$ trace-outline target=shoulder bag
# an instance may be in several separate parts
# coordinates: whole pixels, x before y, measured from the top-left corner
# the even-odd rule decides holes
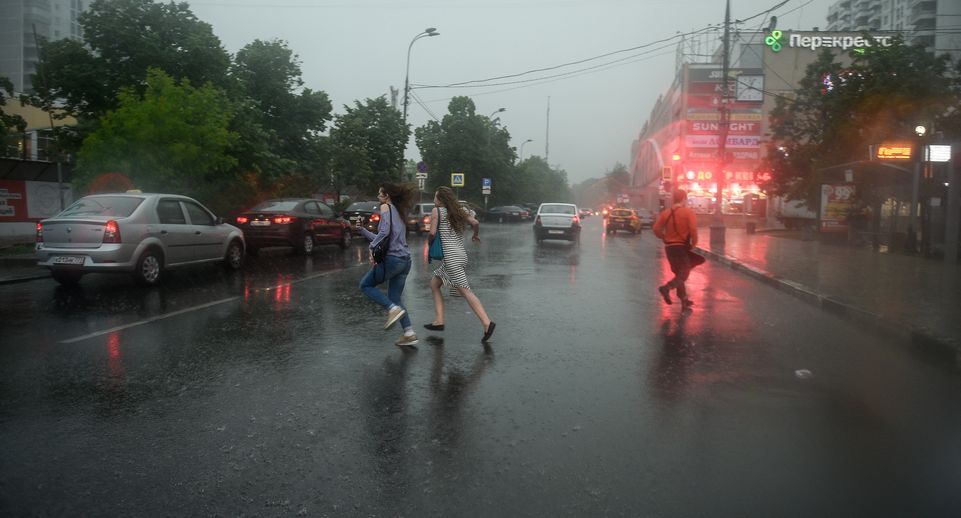
[[[385,261],[389,249],[392,232],[392,214],[393,210],[392,205],[388,205],[389,218],[389,230],[388,235],[375,246],[370,249],[375,263],[381,264]]]

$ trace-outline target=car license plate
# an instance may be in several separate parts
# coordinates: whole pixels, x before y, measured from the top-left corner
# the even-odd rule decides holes
[[[267,220],[254,220],[250,222],[251,227],[252,226],[269,226],[271,221]]]
[[[55,256],[52,261],[54,264],[77,265],[84,265],[84,257],[78,256]]]
[[[548,234],[562,234],[565,233],[561,230],[548,230]]]

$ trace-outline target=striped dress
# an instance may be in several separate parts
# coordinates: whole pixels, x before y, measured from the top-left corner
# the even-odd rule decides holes
[[[434,276],[440,277],[443,282],[450,290],[451,294],[457,293],[456,287],[470,289],[465,270],[468,260],[462,235],[456,233],[451,227],[447,215],[447,208],[439,207],[439,222],[437,231],[441,239],[441,244],[444,254],[444,258],[439,268],[434,271]]]

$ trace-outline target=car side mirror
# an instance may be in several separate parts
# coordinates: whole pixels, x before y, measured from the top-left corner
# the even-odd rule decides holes
[[[216,224],[218,225],[222,225],[225,223],[225,219],[222,217],[217,217],[216,220]]]

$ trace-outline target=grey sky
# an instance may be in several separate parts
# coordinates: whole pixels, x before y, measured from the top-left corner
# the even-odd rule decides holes
[[[442,85],[506,75],[557,65],[641,45],[724,22],[723,0],[261,0],[199,0],[190,3],[197,17],[210,24],[230,53],[255,39],[283,39],[301,57],[305,86],[329,93],[336,113],[355,100],[387,94],[391,85],[402,91],[407,51],[411,39],[427,27],[436,27],[441,36],[419,39],[412,48],[410,71],[411,84]],[[524,147],[524,155],[545,155],[548,95],[551,99],[549,163],[567,171],[572,184],[603,174],[617,162],[628,164],[630,148],[658,96],[669,86],[674,74],[675,46],[663,49],[622,63],[559,80],[531,84],[467,89],[417,89],[413,91],[439,119],[444,115],[451,95],[471,95],[483,116],[503,107],[507,111],[498,115],[511,134],[516,148],[526,139],[534,139]],[[824,26],[828,8],[835,0],[791,0],[775,11],[781,29],[807,29]],[[776,6],[778,0],[732,0],[732,19],[744,19]],[[416,128],[431,118],[427,111],[412,99],[408,119]],[[601,64],[603,60],[574,67],[516,78],[522,80]],[[767,23],[758,18],[742,25],[746,29],[758,29]],[[407,151],[408,158],[420,158],[412,139]],[[613,55],[614,60],[640,52]]]

